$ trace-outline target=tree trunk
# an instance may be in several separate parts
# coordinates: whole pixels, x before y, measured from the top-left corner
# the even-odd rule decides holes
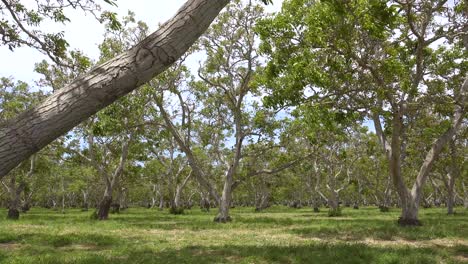
[[[336,191],[330,190],[330,195],[328,198],[329,212],[329,216],[333,217],[334,216],[341,216],[341,212],[339,206],[339,195]]]
[[[99,205],[97,216],[98,220],[107,220],[109,215],[110,207],[111,209],[112,199],[112,186],[108,185],[107,184],[106,189],[104,195]]]
[[[182,191],[186,185],[188,181],[191,177],[192,176],[192,172],[190,172],[190,174],[184,179],[182,183],[176,186],[174,197],[171,208],[171,212],[174,214],[182,214],[184,210],[183,205],[182,207],[181,199]]]
[[[88,193],[86,191],[82,190],[83,198],[82,210],[84,211],[88,211],[89,206],[88,199]]]
[[[181,195],[182,191],[180,187],[177,187],[176,190],[173,204],[175,208],[180,208],[182,207],[181,202]]]
[[[160,211],[164,209],[164,197],[161,193],[160,197],[159,204],[158,208]]]
[[[401,205],[402,207],[402,212],[400,217],[398,221],[399,225],[404,226],[419,226],[422,224],[421,223],[418,219],[419,203],[419,199],[408,193],[408,197],[406,198],[404,204],[403,201]]]
[[[447,212],[449,215],[453,215],[454,213],[454,196],[453,185],[452,188],[447,190]]]
[[[209,195],[205,195],[205,193],[201,192],[200,193],[200,199],[201,197],[200,204],[200,209],[205,212],[209,212],[211,206],[210,204]]]
[[[232,194],[231,190],[232,186],[233,179],[232,175],[233,174],[228,172],[225,181],[222,196],[220,200],[219,207],[218,215],[214,218],[214,221],[217,222],[224,223],[229,222],[233,219],[229,216],[229,211],[231,202]]]
[[[269,201],[270,197],[270,193],[267,191],[261,193],[261,197],[259,198],[257,203],[256,206],[255,211],[259,212],[269,207],[270,206]]]
[[[450,140],[450,149],[451,163],[449,169],[449,173],[447,173],[447,178],[443,180],[445,184],[447,189],[447,196],[446,198],[447,212],[450,216],[454,214],[454,198],[455,194],[454,187],[456,178],[458,178],[460,174],[460,170],[457,164],[457,151],[455,143],[455,139]]]
[[[92,115],[143,84],[162,72],[187,51],[190,47],[208,27],[224,6],[228,4],[230,0],[192,0],[186,2],[173,18],[164,24],[155,32],[129,50],[109,61],[94,68],[87,74],[80,77],[65,87],[58,90],[37,106],[11,120],[7,123],[0,126],[0,178],[4,176],[21,162]]]
[[[31,208],[33,192],[30,190],[28,191],[27,192],[25,188],[23,191],[24,196],[24,200],[22,205],[21,207],[21,211],[24,213],[28,212]]]
[[[467,209],[468,209],[468,188],[466,186],[464,181],[462,181],[462,186],[464,195],[463,200],[464,208]]]
[[[17,220],[19,219],[20,212],[21,198],[21,194],[24,188],[24,184],[19,184],[19,186],[17,186],[16,181],[16,176],[11,174],[11,178],[9,190],[10,194],[10,198],[7,216],[8,219]]]

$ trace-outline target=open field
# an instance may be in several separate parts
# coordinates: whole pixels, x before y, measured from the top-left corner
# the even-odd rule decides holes
[[[318,213],[313,213],[311,209],[291,209],[283,207],[274,207],[257,214],[251,208],[235,208],[232,212],[233,222],[228,224],[217,224],[212,222],[216,209],[209,213],[203,213],[198,209],[188,210],[185,215],[174,215],[152,209],[133,208],[119,214],[111,215],[111,220],[99,222],[89,218],[91,211],[68,210],[66,214],[50,210],[34,208],[18,221],[0,220],[0,263],[468,263],[468,212],[459,207],[457,215],[447,216],[444,208],[421,209],[422,227],[403,228],[396,225],[399,210],[395,209],[388,213],[380,213],[377,208],[344,209],[343,217],[329,218],[324,208]],[[2,209],[0,214],[6,215],[6,211]]]

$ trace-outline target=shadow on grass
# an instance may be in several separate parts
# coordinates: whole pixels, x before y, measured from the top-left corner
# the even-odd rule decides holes
[[[417,227],[400,227],[395,220],[370,220],[348,219],[340,221],[329,221],[321,220],[316,222],[316,224],[305,227],[293,228],[288,231],[305,238],[312,237],[317,237],[323,239],[334,239],[352,241],[370,237],[375,239],[386,240],[404,239],[407,240],[425,240],[447,238],[465,240],[468,235],[468,223],[464,222],[464,219],[445,219],[441,220],[427,219],[423,222],[423,226]]]
[[[126,263],[248,263],[319,263],[323,264],[332,263],[435,263],[451,261],[451,254],[457,252],[437,252],[433,249],[421,248],[404,248],[390,249],[370,247],[362,244],[347,245],[343,244],[311,244],[313,245],[289,246],[242,246],[210,247],[194,246],[177,249],[166,249],[162,251],[155,251],[149,248],[135,246],[122,251],[113,251],[114,255],[108,255],[97,252],[88,252],[73,256],[63,252],[51,252],[47,255],[40,258],[28,258],[35,263],[75,263],[79,264],[96,263],[111,263],[115,264]],[[0,259],[8,260],[8,255],[2,254]]]
[[[119,241],[117,237],[108,235],[87,233],[71,233],[63,234],[41,233],[24,233],[15,235],[13,234],[8,234],[0,233],[0,244],[17,243],[34,247],[38,246],[43,247],[56,247],[54,248],[62,247],[74,244],[82,244],[91,245],[95,246],[100,247],[119,245]]]

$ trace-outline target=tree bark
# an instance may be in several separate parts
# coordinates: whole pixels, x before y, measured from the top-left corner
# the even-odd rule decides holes
[[[450,150],[451,162],[449,166],[449,171],[447,174],[446,179],[444,179],[444,184],[446,185],[447,193],[446,202],[447,208],[447,212],[450,216],[454,214],[454,199],[455,193],[454,189],[456,177],[457,179],[460,174],[460,171],[458,166],[457,165],[457,153],[455,143],[455,139],[454,139],[450,141]]]
[[[111,185],[106,185],[106,189],[103,197],[99,205],[97,216],[98,220],[107,220],[109,215],[110,207],[111,209],[112,199],[112,189],[113,189]]]
[[[12,174],[11,178],[9,190],[10,194],[10,198],[7,216],[8,219],[17,220],[19,219],[20,213],[20,200],[21,194],[24,188],[24,184],[19,184],[19,186],[16,186],[16,176]]]
[[[40,150],[54,140],[67,132],[84,120],[128,93],[147,82],[167,68],[188,50],[188,49],[208,27],[224,6],[228,4],[230,0],[192,0],[186,2],[172,19],[163,24],[160,28],[134,47],[113,59],[94,68],[88,73],[78,78],[64,88],[58,90],[37,106],[23,113],[6,123],[0,126],[0,179],[21,162]]]
[[[467,209],[468,209],[468,188],[466,186],[464,181],[462,181],[462,185],[464,196],[463,194],[464,198],[463,196],[464,208]]]
[[[454,181],[452,180],[450,180],[449,187],[447,191],[447,214],[452,215],[454,214],[454,191],[453,189],[454,185]]]
[[[231,221],[232,220],[229,214],[230,205],[231,205],[232,192],[233,176],[231,172],[230,174],[231,169],[229,169],[228,174],[227,172],[222,195],[222,196],[219,203],[219,209],[218,214],[214,219],[215,222],[226,223]]]
[[[88,192],[83,190],[82,191],[83,199],[82,210],[84,211],[88,211],[89,206],[88,199]]]

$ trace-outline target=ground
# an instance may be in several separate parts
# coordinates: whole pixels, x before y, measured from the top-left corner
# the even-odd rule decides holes
[[[216,210],[206,214],[197,209],[189,210],[183,215],[171,215],[166,211],[152,209],[132,208],[121,213],[111,215],[109,221],[90,220],[91,211],[69,210],[63,215],[58,211],[35,208],[23,215],[19,221],[0,219],[0,263],[114,263],[310,263],[468,263],[468,212],[461,208],[457,208],[458,214],[448,217],[445,208],[421,209],[420,216],[424,226],[411,228],[397,226],[398,210],[394,209],[387,213],[382,213],[376,208],[371,207],[358,209],[344,208],[342,217],[328,218],[326,209],[322,208],[320,213],[313,213],[311,208],[293,209],[282,207],[274,207],[261,212],[254,212],[254,208],[236,208],[232,210],[233,222],[226,224],[212,223]],[[0,209],[0,215],[6,215],[6,210]]]

